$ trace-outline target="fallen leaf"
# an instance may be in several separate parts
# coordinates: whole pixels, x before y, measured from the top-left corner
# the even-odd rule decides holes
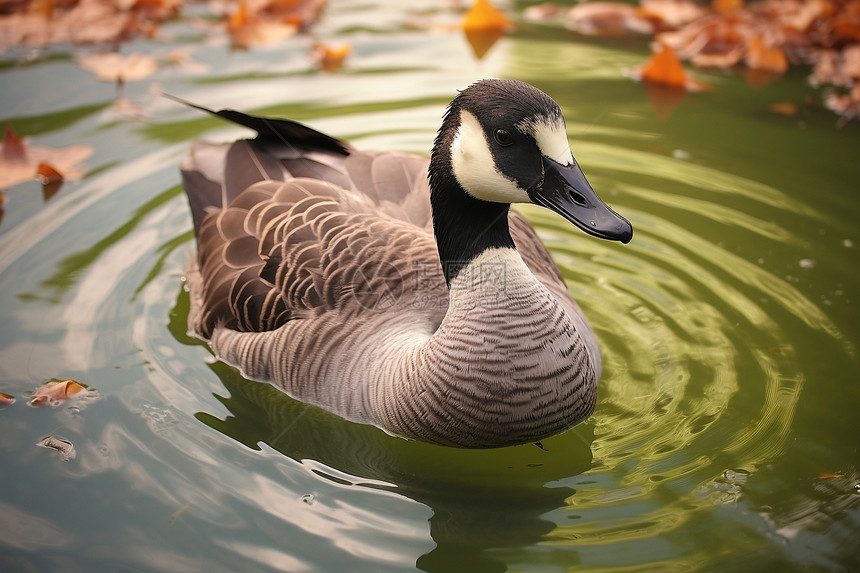
[[[550,21],[558,16],[562,13],[562,7],[557,4],[547,2],[542,4],[527,7],[523,12],[523,17],[531,21],[544,22]]]
[[[51,164],[42,162],[37,166],[37,175],[43,185],[47,185],[63,181],[63,175],[54,167]]]
[[[39,177],[39,164],[48,164],[66,180],[79,179],[85,171],[78,165],[92,154],[92,146],[85,144],[77,144],[60,148],[53,148],[45,146],[29,146],[25,139],[18,136],[10,124],[7,124],[5,134],[0,151],[0,189],[8,188],[13,185]]]
[[[71,441],[57,438],[53,436],[46,436],[35,445],[56,451],[60,456],[63,461],[69,461],[75,458],[76,454],[74,446]]]
[[[157,60],[153,57],[143,53],[133,53],[126,56],[115,52],[110,53],[99,53],[82,55],[77,58],[78,65],[84,69],[95,74],[99,80],[111,82],[124,83],[140,80],[153,74],[158,68]]]
[[[17,400],[12,396],[2,392],[0,392],[0,408],[8,406],[14,403]]]
[[[592,36],[615,36],[631,32],[649,34],[655,31],[654,22],[635,6],[611,2],[588,2],[571,7],[566,16],[566,28],[582,34]]]
[[[793,103],[789,102],[777,102],[779,103],[774,103],[768,106],[768,111],[776,114],[788,116],[792,117],[797,115],[798,111],[797,105]]]
[[[504,12],[494,6],[487,0],[476,0],[464,17],[461,24],[462,28],[466,31],[495,30],[506,32],[513,28],[513,24],[507,17]]]
[[[829,479],[840,478],[844,477],[844,473],[835,473],[823,472],[819,474],[818,479]]]
[[[6,161],[13,162],[28,163],[27,156],[26,147],[23,139],[19,137],[10,124],[7,123],[4,138],[2,144],[2,158]]]
[[[636,74],[641,81],[653,84],[689,91],[698,91],[706,88],[705,84],[696,81],[689,77],[678,58],[672,49],[662,44],[658,43],[648,62]]]
[[[255,46],[273,44],[293,35],[318,20],[325,4],[324,0],[246,0],[239,3],[235,10],[227,18],[227,29],[231,36],[233,48],[246,49]]]
[[[788,62],[784,53],[780,48],[765,45],[760,36],[752,36],[747,47],[746,61],[747,65],[750,69],[766,71],[777,74],[783,74],[788,68]]]
[[[707,12],[702,7],[689,0],[641,0],[640,5],[645,14],[659,18],[660,22],[671,28],[677,28],[704,16]]]
[[[712,9],[717,12],[729,12],[741,9],[743,6],[743,0],[712,0],[711,5]]]
[[[68,400],[78,394],[86,390],[86,387],[76,381],[70,379],[61,381],[50,381],[40,386],[34,391],[33,396],[28,402],[28,406],[39,407],[46,405],[56,406]]]
[[[317,44],[313,46],[311,56],[318,67],[328,72],[336,71],[342,67],[346,58],[349,54],[351,50],[351,45],[347,43],[336,46],[325,44]]]

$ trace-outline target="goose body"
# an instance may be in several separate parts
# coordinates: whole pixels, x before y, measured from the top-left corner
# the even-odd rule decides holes
[[[598,200],[570,153],[559,108],[552,99],[527,83],[486,79],[465,89],[450,103],[429,159],[393,152],[367,152],[293,122],[252,117],[230,110],[213,113],[256,130],[257,138],[216,145],[196,142],[183,166],[183,183],[190,203],[199,253],[188,269],[187,285],[191,295],[189,331],[208,340],[215,354],[253,379],[269,381],[290,395],[355,422],[372,424],[398,436],[458,447],[494,447],[538,441],[573,426],[592,413],[602,365],[595,337],[547,252],[527,220],[508,208],[512,202],[533,202],[549,207],[594,236],[628,242],[632,235],[630,224]]]

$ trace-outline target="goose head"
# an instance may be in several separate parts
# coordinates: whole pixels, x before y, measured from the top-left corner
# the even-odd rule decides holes
[[[443,264],[453,256],[461,265],[488,247],[513,246],[507,228],[507,211],[510,203],[534,203],[554,211],[588,234],[605,239],[630,242],[633,232],[631,224],[605,204],[594,191],[573,156],[567,140],[564,118],[557,103],[545,93],[526,83],[509,80],[483,80],[473,84],[458,94],[447,110],[433,146],[429,171],[435,231]]]

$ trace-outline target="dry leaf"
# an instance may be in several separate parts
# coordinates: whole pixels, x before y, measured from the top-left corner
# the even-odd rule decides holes
[[[227,19],[227,29],[231,36],[233,47],[246,49],[256,45],[266,45],[275,43],[293,35],[318,20],[325,4],[324,0],[247,0],[240,3]]]
[[[30,180],[39,176],[39,164],[48,164],[66,180],[80,178],[85,171],[78,164],[88,158],[92,153],[92,146],[85,144],[78,144],[60,148],[53,148],[45,146],[29,146],[24,139],[17,136],[11,125],[7,124],[0,154],[0,189],[6,188],[16,184]]]
[[[62,381],[50,381],[40,386],[34,391],[33,396],[28,402],[28,406],[39,407],[46,405],[56,406],[68,400],[86,389],[83,385],[73,380],[64,380]]]
[[[493,30],[506,32],[513,28],[513,24],[502,11],[495,7],[487,0],[476,0],[472,7],[468,10],[463,19],[461,25],[464,30],[468,32],[473,31],[482,31]]]
[[[46,436],[35,445],[56,451],[61,457],[62,461],[70,461],[76,457],[76,453],[72,442],[52,436]]]
[[[777,102],[779,103],[774,103],[768,106],[768,111],[781,115],[792,117],[797,115],[798,111],[797,105],[793,103],[789,102]]]
[[[345,43],[335,46],[324,44],[317,44],[313,46],[311,56],[317,66],[326,71],[331,72],[340,69],[343,65],[346,58],[349,54],[351,50],[351,44]]]
[[[788,68],[788,62],[783,51],[777,47],[766,46],[759,36],[754,36],[750,39],[747,49],[746,62],[748,67],[755,70],[760,70],[778,74],[784,73]]]
[[[153,74],[159,68],[156,59],[146,54],[134,53],[125,56],[119,53],[113,52],[82,55],[77,58],[78,65],[84,69],[95,74],[99,80],[112,82],[123,83],[140,80]]]
[[[662,44],[657,45],[649,60],[636,74],[641,81],[682,90],[697,91],[708,88],[705,84],[696,81],[689,77],[678,58],[672,49]]]
[[[523,13],[523,17],[530,21],[546,22],[552,20],[561,14],[562,8],[560,5],[552,3],[544,3],[538,5],[526,7]]]
[[[634,6],[612,2],[587,2],[573,7],[567,12],[566,27],[579,33],[592,36],[614,36],[631,32],[649,34],[655,31],[654,22],[647,15]]]
[[[14,403],[17,400],[12,396],[2,392],[0,392],[0,408],[8,406]]]
[[[673,28],[679,27],[700,18],[706,14],[705,10],[701,7],[689,0],[641,0],[640,5],[647,15],[659,18],[660,22],[666,26]]]
[[[741,9],[743,6],[743,0],[712,0],[711,5],[712,9],[717,12],[729,12]]]

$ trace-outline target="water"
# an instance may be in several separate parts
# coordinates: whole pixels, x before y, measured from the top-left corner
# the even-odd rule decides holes
[[[354,47],[344,72],[313,73],[306,56],[313,39],[301,35],[273,48],[231,52],[225,39],[204,39],[187,20],[166,26],[172,40],[134,42],[123,49],[161,54],[193,38],[193,58],[212,67],[204,74],[165,66],[150,80],[126,84],[122,96],[140,107],[132,116],[117,105],[114,85],[97,82],[59,48],[34,61],[3,67],[0,116],[40,145],[92,144],[88,175],[45,202],[35,181],[8,189],[0,237],[0,390],[19,399],[0,411],[0,566],[3,570],[268,571],[721,571],[846,571],[860,568],[860,478],[858,450],[858,250],[858,124],[838,128],[828,111],[803,107],[795,118],[768,113],[768,104],[813,96],[800,69],[757,90],[721,71],[700,74],[716,91],[689,95],[672,111],[655,111],[646,88],[623,77],[647,55],[646,40],[586,41],[555,28],[524,25],[477,61],[460,33],[438,27],[410,28],[407,19],[444,24],[453,14],[437,6],[335,2],[313,35],[348,40]],[[528,80],[558,99],[566,116],[574,152],[597,192],[635,224],[635,238],[629,246],[593,240],[541,209],[526,208],[597,332],[605,363],[597,411],[587,423],[542,444],[487,451],[462,451],[403,441],[291,400],[269,386],[245,380],[184,333],[188,302],[180,281],[192,242],[190,217],[179,185],[178,162],[193,138],[232,139],[246,133],[154,95],[153,86],[210,107],[229,107],[298,119],[366,148],[390,148],[426,154],[445,105],[457,88],[489,75]],[[91,388],[84,397],[54,408],[27,408],[27,393],[49,378],[76,379]],[[48,436],[74,444],[73,460],[37,444]]]

